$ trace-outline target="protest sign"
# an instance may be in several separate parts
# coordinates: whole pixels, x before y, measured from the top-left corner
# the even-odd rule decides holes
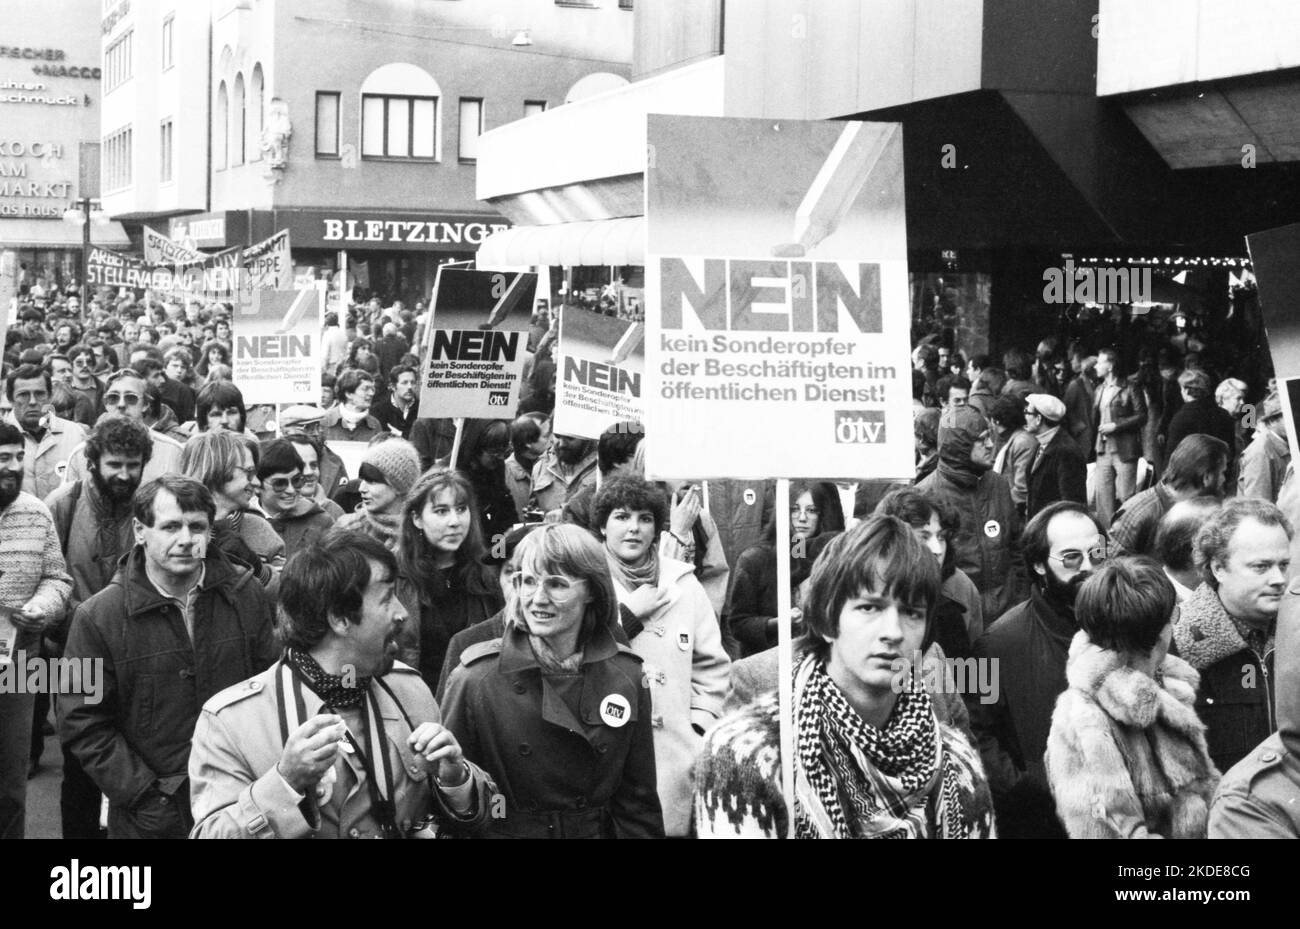
[[[537,274],[495,272],[439,268],[431,308],[431,330],[421,371],[420,409],[438,417],[509,418],[518,404],[532,306]]]
[[[651,477],[910,479],[914,476],[909,347],[910,319],[900,126],[891,123],[798,121],[650,115],[648,129],[651,157],[647,172],[646,430],[657,439],[648,447],[647,468]]]
[[[243,265],[247,278],[245,286],[251,291],[263,288],[286,290],[295,289],[293,266],[291,260],[289,231],[285,229],[278,232],[267,239],[242,251]]]
[[[311,404],[320,401],[321,335],[325,294],[319,289],[290,290],[257,289],[253,292],[251,302],[239,309],[233,322],[232,380],[240,387],[247,404]]]
[[[143,226],[143,249],[145,263],[151,265],[173,265],[180,266],[201,263],[208,257],[205,253],[178,243],[148,227]]]
[[[608,427],[618,422],[643,421],[642,382],[644,367],[644,326],[640,323],[601,315],[565,305],[560,312],[559,347],[554,430],[561,434],[596,439]]]

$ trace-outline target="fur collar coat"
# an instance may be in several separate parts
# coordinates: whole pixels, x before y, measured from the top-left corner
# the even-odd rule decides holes
[[[1205,728],[1193,709],[1199,681],[1198,672],[1183,659],[1167,654],[1155,679],[1133,668],[1123,654],[1096,646],[1081,630],[1072,640],[1067,665],[1068,689],[1057,699],[1045,759],[1057,812],[1071,838],[1204,838],[1209,804],[1220,776],[1206,751]]]

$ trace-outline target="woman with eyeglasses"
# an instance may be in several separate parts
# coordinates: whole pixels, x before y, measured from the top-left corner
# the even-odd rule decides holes
[[[738,652],[734,657],[747,657],[777,645],[777,580],[776,521],[773,517],[766,527],[763,541],[744,550],[732,572],[723,623]],[[805,554],[806,545],[816,536],[844,531],[843,511],[835,487],[822,482],[792,482],[790,491],[791,565],[792,592],[809,576],[813,559]]]
[[[606,558],[614,583],[622,627],[635,653],[641,657],[652,697],[655,752],[659,794],[667,836],[687,836],[691,824],[690,770],[704,734],[720,717],[729,686],[730,661],[723,647],[719,623],[706,592],[694,574],[693,565],[659,555],[658,536],[668,525],[667,497],[659,487],[638,477],[620,476],[607,480],[596,496],[591,523],[605,543]]]
[[[469,759],[490,774],[500,790],[500,817],[491,818],[486,835],[497,838],[651,838],[665,835],[656,782],[654,718],[645,670],[632,650],[617,643],[614,632],[619,608],[604,550],[589,532],[569,523],[540,526],[520,543],[503,636],[465,649],[447,683],[442,707],[445,721]]]
[[[230,557],[248,566],[265,586],[271,587],[285,561],[285,543],[262,515],[249,509],[256,491],[257,469],[256,445],[237,434],[225,431],[198,433],[187,442],[181,455],[180,468],[182,473],[203,483],[213,495],[216,511],[213,527],[213,543]]]
[[[274,439],[263,443],[256,471],[260,482],[259,499],[262,510],[271,526],[284,541],[286,559],[302,548],[311,545],[334,525],[336,519],[328,513],[311,497],[305,493],[304,462],[294,444],[286,439]]]
[[[476,513],[481,527],[483,538],[489,541],[499,538],[520,520],[506,480],[505,462],[512,452],[509,421],[468,419],[464,424],[456,468],[466,475],[472,483],[477,506]]]
[[[419,670],[432,691],[436,692],[449,641],[455,633],[493,617],[505,603],[490,568],[482,562],[487,552],[477,519],[474,487],[464,473],[437,467],[421,476],[406,496],[396,552],[399,566],[397,594],[410,616],[401,637],[402,660]]]

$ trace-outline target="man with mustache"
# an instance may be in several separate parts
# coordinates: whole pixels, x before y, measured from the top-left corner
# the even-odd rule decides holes
[[[72,580],[72,594],[64,621],[49,634],[57,644],[66,639],[68,623],[77,606],[108,586],[118,568],[118,561],[133,546],[132,501],[153,448],[151,432],[144,424],[120,415],[104,414],[85,445],[89,477],[58,487],[47,499]],[[100,792],[65,745],[60,805],[64,838],[99,838]]]
[[[25,452],[24,463],[24,483],[30,493],[40,498],[45,497],[63,482],[66,465],[74,451],[80,447],[85,438],[85,429],[79,424],[56,416],[53,411],[53,382],[50,373],[36,365],[25,364],[12,369],[5,381],[6,396],[13,404],[13,417],[24,433]]]
[[[976,693],[967,696],[972,726],[994,796],[999,834],[1005,838],[1065,838],[1048,785],[1043,759],[1056,699],[1066,688],[1066,663],[1071,640],[1078,629],[1074,614],[1075,597],[1083,583],[1106,558],[1105,536],[1096,520],[1083,504],[1058,500],[1031,518],[1023,534],[1025,562],[1030,566],[1034,583],[1029,599],[1011,608],[986,631],[973,647],[976,660],[997,662],[1000,690],[995,702],[986,705]]]
[[[93,703],[79,694],[60,694],[60,736],[109,801],[108,838],[184,838],[191,828],[188,767],[192,733],[202,705],[216,693],[267,668],[275,660],[273,604],[264,589],[247,569],[234,564],[209,542],[216,509],[212,494],[201,482],[172,473],[141,485],[132,504],[134,544],[107,587],[81,604],[73,616],[65,658],[103,661],[103,699]]]
[[[1206,726],[1210,756],[1220,771],[1227,771],[1277,730],[1274,708],[1274,637],[1290,564],[1291,523],[1274,504],[1253,498],[1232,498],[1204,523],[1195,537],[1196,562],[1206,579],[1181,606],[1181,614],[1174,625],[1173,650],[1202,675],[1195,710]]]
[[[493,783],[481,769],[467,761],[453,733],[443,726],[436,701],[416,670],[397,661],[397,636],[408,616],[394,589],[398,568],[395,556],[376,539],[357,532],[336,532],[291,557],[282,574],[279,595],[285,653],[270,669],[216,695],[206,703],[195,730],[190,765],[196,838],[402,838],[418,832],[429,820],[471,831],[484,824],[492,810]]]
[[[536,507],[546,513],[561,509],[566,502],[588,485],[594,486],[597,472],[597,445],[595,441],[567,435],[555,434],[551,446],[534,465],[532,475],[532,496]]]

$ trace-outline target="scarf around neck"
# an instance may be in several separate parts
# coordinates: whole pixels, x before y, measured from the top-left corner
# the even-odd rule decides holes
[[[357,507],[371,535],[388,544],[396,540],[401,527],[402,517],[402,512],[400,508],[394,512],[383,511],[376,513],[369,510],[363,504]]]
[[[371,677],[347,677],[328,673],[308,652],[288,647],[285,652],[285,659],[302,678],[309,688],[320,697],[326,706],[336,709],[354,708],[361,706],[370,687]]]
[[[796,753],[796,837],[810,838],[966,838],[973,832],[963,813],[959,788],[963,773],[945,748],[928,694],[921,690],[900,692],[893,712],[883,730],[866,723],[830,678],[824,663],[809,653],[797,666],[795,675]]]
[[[629,591],[634,591],[644,585],[658,586],[660,565],[657,547],[653,544],[647,547],[647,553],[640,563],[630,565],[624,562],[606,548],[606,558],[613,578]]]
[[[543,674],[574,675],[580,674],[584,651],[580,648],[567,658],[560,658],[547,642],[541,638],[530,633],[527,638]]]

